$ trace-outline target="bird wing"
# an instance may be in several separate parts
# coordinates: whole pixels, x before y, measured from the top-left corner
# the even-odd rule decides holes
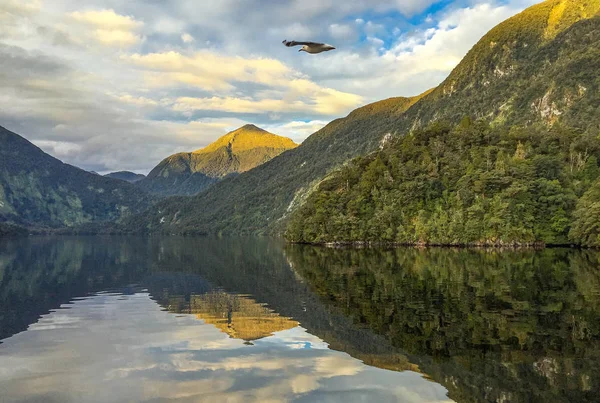
[[[324,44],[313,42],[307,42],[293,41],[289,41],[285,40],[282,42],[285,46],[290,47],[296,46],[300,45],[315,46],[323,45]]]

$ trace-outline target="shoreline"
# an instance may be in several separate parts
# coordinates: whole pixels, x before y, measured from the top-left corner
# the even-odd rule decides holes
[[[29,229],[22,227],[16,227],[22,230],[9,233],[0,234],[0,240],[27,237],[68,236],[135,236],[150,237],[155,236],[176,237],[212,237],[221,238],[252,237],[268,237],[279,238],[291,245],[301,245],[321,247],[335,249],[368,249],[385,248],[389,249],[404,248],[426,249],[431,248],[464,249],[502,249],[513,250],[526,249],[539,250],[557,248],[582,249],[596,249],[576,244],[548,244],[543,242],[509,243],[494,242],[457,244],[431,243],[422,242],[416,243],[407,243],[383,241],[339,241],[317,242],[300,242],[287,240],[284,236],[270,235],[237,235],[231,234],[227,235],[191,234],[160,232],[156,233],[150,232],[130,232],[109,230],[105,231],[75,230],[70,228],[34,229]]]
[[[285,241],[289,244],[298,245],[317,246],[326,248],[339,249],[364,249],[387,248],[391,249],[400,248],[414,248],[419,249],[436,248],[459,249],[510,249],[514,250],[523,249],[529,249],[538,250],[558,248],[583,249],[594,249],[575,244],[547,244],[542,242],[526,243],[480,243],[458,244],[428,243],[405,243],[378,241],[345,241],[323,242],[307,242]]]

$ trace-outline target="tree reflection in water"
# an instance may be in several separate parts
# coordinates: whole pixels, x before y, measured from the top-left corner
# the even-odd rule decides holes
[[[356,323],[383,336],[394,346],[406,351],[410,360],[433,379],[448,388],[450,397],[460,402],[501,401],[519,402],[596,401],[599,395],[600,369],[600,256],[597,252],[557,249],[516,251],[432,249],[361,250],[328,248],[294,245],[286,247],[286,253],[294,268],[311,286],[326,304],[332,304]]]

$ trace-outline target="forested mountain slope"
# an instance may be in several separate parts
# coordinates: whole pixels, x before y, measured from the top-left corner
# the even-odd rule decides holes
[[[118,172],[113,172],[105,175],[103,176],[108,177],[113,179],[117,179],[132,183],[135,183],[145,178],[145,175],[139,174],[133,173],[135,172],[124,171],[120,171]]]
[[[167,231],[173,233],[251,233],[280,232],[289,215],[333,168],[339,167],[350,159],[376,151],[387,138],[403,136],[436,121],[445,121],[452,125],[457,124],[466,116],[487,121],[494,127],[533,126],[541,125],[547,128],[560,124],[578,131],[592,133],[600,128],[599,95],[600,73],[600,0],[577,1],[573,0],[550,0],[534,6],[494,28],[476,45],[443,83],[433,91],[412,99],[401,98],[384,101],[359,109],[343,119],[338,119],[310,137],[299,147],[248,173],[224,182],[193,198],[169,200],[146,212],[143,217],[127,226],[127,230],[144,231]]]
[[[46,153],[22,137],[0,126],[0,222],[10,221],[27,226],[44,227],[68,227],[91,222],[119,220],[124,217],[143,211],[151,204],[151,197],[132,184],[94,174],[64,163]]]
[[[578,207],[578,202],[600,177],[600,137],[556,125],[550,130],[542,125],[523,128],[492,128],[486,123],[466,120],[456,127],[438,124],[403,137],[379,152],[356,160],[321,183],[319,187],[293,215],[286,234],[289,241],[315,243],[338,242],[384,242],[406,244],[470,245],[515,245],[589,243],[588,238],[598,235],[598,229],[588,226],[569,236],[573,224],[591,219],[592,207]],[[600,225],[600,215],[592,221]],[[576,210],[582,218],[573,217]]]

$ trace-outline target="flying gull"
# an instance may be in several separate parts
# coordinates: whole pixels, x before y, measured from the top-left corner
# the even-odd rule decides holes
[[[292,47],[300,45],[303,45],[299,52],[304,51],[311,54],[316,54],[327,51],[334,50],[336,47],[323,43],[307,42],[289,41],[285,40],[281,43],[288,47]]]

